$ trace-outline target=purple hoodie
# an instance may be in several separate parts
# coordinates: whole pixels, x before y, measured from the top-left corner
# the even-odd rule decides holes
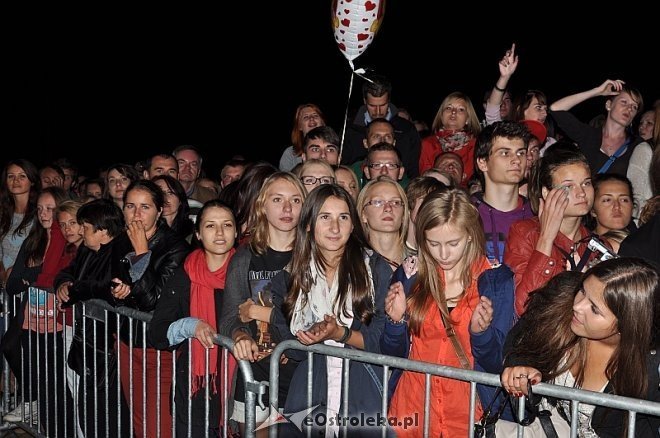
[[[533,217],[534,216],[527,198],[519,196],[518,208],[508,212],[502,212],[489,205],[483,198],[483,193],[476,193],[471,197],[471,201],[477,208],[482,221],[486,239],[486,248],[487,256],[491,262],[503,263],[505,245],[511,225],[517,221]]]

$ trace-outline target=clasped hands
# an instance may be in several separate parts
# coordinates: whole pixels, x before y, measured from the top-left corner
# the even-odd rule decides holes
[[[339,325],[335,316],[326,314],[323,321],[316,322],[308,330],[298,330],[295,334],[298,340],[305,345],[311,345],[320,343],[326,340],[336,340],[341,339],[344,334],[344,327]]]

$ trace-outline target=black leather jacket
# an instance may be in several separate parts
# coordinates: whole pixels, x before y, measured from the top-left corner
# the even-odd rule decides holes
[[[190,253],[190,248],[186,241],[162,222],[154,235],[149,241],[149,249],[151,253],[148,267],[139,280],[132,284],[130,293],[126,299],[117,301],[116,305],[130,307],[145,312],[152,312],[155,308],[165,285],[172,276],[178,267],[183,265],[186,257]],[[143,338],[142,323],[134,320],[133,327],[133,346],[141,347]],[[120,339],[129,345],[129,324],[127,319],[123,318],[123,322],[120,331]]]

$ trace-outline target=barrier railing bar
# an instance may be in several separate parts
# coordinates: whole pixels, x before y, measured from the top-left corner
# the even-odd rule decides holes
[[[276,346],[272,354],[279,355],[290,349],[322,354],[342,358],[347,358],[353,361],[370,363],[382,366],[388,365],[392,368],[397,368],[424,373],[429,373],[442,377],[465,381],[472,381],[476,383],[496,387],[501,386],[500,379],[498,375],[434,364],[351,349],[320,345],[304,346],[296,340],[288,340],[280,343]],[[576,400],[584,403],[655,416],[660,416],[660,403],[650,402],[650,401],[559,386],[545,383],[534,384],[534,393],[555,398]]]
[[[389,382],[389,366],[385,365],[383,368],[383,395],[381,409],[381,414],[383,418],[387,418],[388,404]],[[382,438],[386,438],[387,434],[387,425],[383,423],[381,433]]]

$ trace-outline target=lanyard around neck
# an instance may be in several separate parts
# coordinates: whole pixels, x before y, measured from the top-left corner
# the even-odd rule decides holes
[[[585,238],[578,241],[573,244],[575,249],[569,253],[565,251],[561,248],[554,242],[553,245],[562,255],[570,265],[571,269],[569,270],[574,271],[581,272],[586,265],[593,251],[586,246],[580,257],[579,261],[576,265],[573,255],[574,252],[577,251],[579,244],[587,242],[591,238],[591,234]]]

